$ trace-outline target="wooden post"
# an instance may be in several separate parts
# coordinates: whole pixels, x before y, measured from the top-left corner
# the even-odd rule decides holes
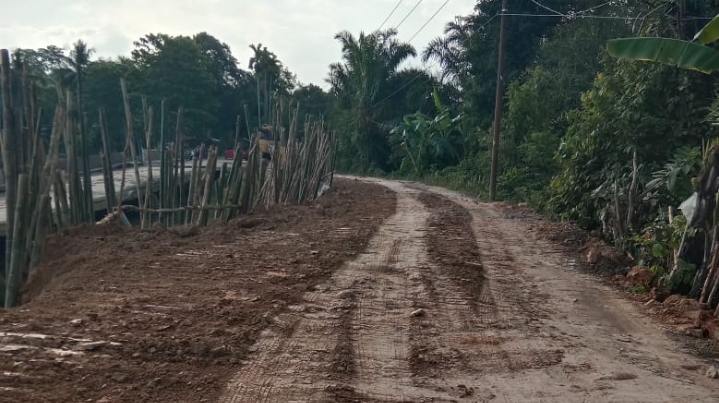
[[[17,302],[17,296],[21,283],[23,268],[25,261],[25,255],[24,251],[25,245],[25,235],[27,218],[28,206],[25,200],[28,193],[29,179],[29,174],[20,174],[18,178],[18,186],[17,201],[14,212],[15,218],[15,225],[13,231],[13,240],[11,244],[10,255],[10,265],[7,272],[6,283],[5,308],[10,308],[16,306]]]

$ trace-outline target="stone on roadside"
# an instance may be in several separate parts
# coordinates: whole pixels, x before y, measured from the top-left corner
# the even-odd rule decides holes
[[[718,379],[719,377],[719,373],[716,367],[712,366],[711,366],[707,369],[706,374],[706,376],[709,378],[714,379]]]
[[[423,309],[418,309],[414,311],[411,314],[412,317],[421,317],[426,315],[426,311]]]
[[[353,291],[349,290],[342,290],[344,291],[340,291],[337,295],[338,298],[343,299],[350,299],[354,297],[355,295],[355,293]]]

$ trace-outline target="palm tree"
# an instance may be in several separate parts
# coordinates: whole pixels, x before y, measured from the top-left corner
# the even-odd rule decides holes
[[[257,88],[258,125],[262,125],[263,119],[270,120],[271,98],[273,91],[273,86],[277,84],[281,77],[282,71],[282,66],[274,53],[269,51],[261,43],[257,45],[249,45],[254,52],[254,56],[250,58],[249,68],[254,71],[256,80]],[[264,91],[264,103],[260,99],[260,93]],[[262,103],[265,107],[265,115],[262,114]]]
[[[408,58],[416,55],[416,50],[409,44],[400,42],[396,37],[397,31],[392,29],[367,34],[362,33],[357,37],[345,30],[334,37],[341,43],[343,61],[330,66],[329,82],[333,92],[350,113],[350,125],[353,129],[352,142],[361,160],[365,163],[381,166],[385,164],[386,159],[383,154],[387,152],[387,138],[386,127],[380,122],[386,106],[380,104],[394,95],[398,91],[389,84],[398,71],[400,64]]]
[[[427,62],[432,60],[438,62],[442,68],[441,81],[447,79],[454,83],[458,82],[460,78],[468,69],[466,53],[467,55],[468,42],[474,32],[471,26],[471,20],[466,17],[457,17],[454,21],[447,24],[444,31],[444,36],[438,37],[429,42],[422,55],[423,62]]]

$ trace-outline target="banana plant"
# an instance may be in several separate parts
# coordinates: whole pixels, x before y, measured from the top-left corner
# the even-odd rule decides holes
[[[416,176],[422,176],[428,173],[435,167],[459,160],[459,153],[455,145],[458,134],[458,122],[462,119],[461,115],[452,117],[448,108],[442,104],[438,93],[435,88],[433,95],[437,116],[433,118],[420,112],[405,116],[400,124],[391,131],[392,141],[404,157],[402,164],[406,168],[410,162]]]
[[[697,33],[692,41],[687,41],[669,38],[647,37],[627,38],[617,39],[609,41],[607,49],[610,55],[619,58],[632,60],[653,61],[686,69],[699,71],[708,74],[719,70],[719,51],[707,46],[719,40],[719,14]]]
[[[709,74],[719,71],[719,51],[707,46],[719,40],[719,15],[717,15],[695,35],[692,41],[688,41],[666,38],[626,38],[609,41],[607,49],[610,55],[623,59],[652,61]],[[702,172],[695,184],[693,197],[687,200],[683,205],[693,205],[692,211],[687,218],[687,223],[682,240],[675,256],[685,255],[684,242],[688,228],[704,228],[711,237],[712,251],[705,256],[716,256],[719,239],[719,209],[717,205],[719,187],[717,183],[719,164],[719,143],[715,138],[710,147],[710,152],[705,153]],[[719,289],[719,267],[705,258],[701,268],[695,272],[691,295],[699,295],[702,302],[711,302]],[[671,282],[680,271],[679,259],[675,259],[674,267],[666,278]],[[715,313],[719,317],[719,306]]]

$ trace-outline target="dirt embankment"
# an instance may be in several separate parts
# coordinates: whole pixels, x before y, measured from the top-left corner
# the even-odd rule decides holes
[[[143,231],[101,226],[81,227],[56,236],[49,241],[44,264],[25,290],[26,305],[14,310],[0,310],[0,394],[2,402],[193,402],[216,401],[228,378],[241,365],[258,336],[287,306],[298,302],[304,293],[330,276],[337,267],[363,250],[384,219],[395,212],[395,194],[384,187],[341,179],[328,194],[311,206],[288,206],[200,230],[188,229]]]

